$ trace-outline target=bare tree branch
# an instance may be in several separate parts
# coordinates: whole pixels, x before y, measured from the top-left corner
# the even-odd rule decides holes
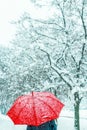
[[[83,28],[85,37],[86,40],[87,38],[87,32],[86,25],[84,19],[84,13],[85,1],[83,0],[82,5],[82,7],[81,12],[78,7],[76,7],[80,15],[80,16],[82,23]]]
[[[78,82],[79,77],[79,73],[81,69],[81,65],[83,60],[85,47],[85,42],[82,47],[81,57],[79,61],[79,63],[77,67],[77,79],[78,77],[77,82]]]
[[[84,56],[84,52],[86,43],[84,43],[82,47],[81,56],[80,60],[79,61],[79,69],[78,67],[79,71],[82,63],[82,61]]]
[[[49,36],[45,34],[40,33],[35,30],[34,30],[36,33],[37,34],[50,39],[53,40],[55,40],[56,42],[57,39],[53,37]]]
[[[73,55],[71,55],[72,58],[77,68],[77,66],[78,66],[76,61]]]
[[[66,28],[66,22],[64,13],[64,9],[62,9],[62,8],[57,0],[56,0],[57,4],[57,6],[58,6],[60,10],[62,15],[64,28]]]
[[[39,50],[44,51],[42,52],[46,53],[46,55],[47,55],[49,60],[50,66],[59,76],[64,82],[66,84],[67,84],[70,89],[71,91],[72,89],[72,85],[68,82],[67,81],[58,70],[54,67],[53,68],[52,62],[50,56],[50,54],[44,50],[42,49]]]

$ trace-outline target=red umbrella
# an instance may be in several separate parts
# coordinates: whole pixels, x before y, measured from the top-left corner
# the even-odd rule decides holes
[[[13,120],[14,124],[24,124],[28,125],[37,126],[42,124],[48,121],[58,118],[61,111],[64,105],[64,104],[59,101],[52,93],[48,92],[32,92],[32,93],[18,97],[10,109],[7,113],[8,116]]]

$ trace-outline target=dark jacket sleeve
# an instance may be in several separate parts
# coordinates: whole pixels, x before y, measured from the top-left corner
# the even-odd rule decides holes
[[[38,127],[39,129],[37,130],[50,130],[50,125],[49,127],[50,123],[51,122],[47,122],[43,124]]]
[[[50,130],[57,130],[57,126],[54,120],[50,121]]]
[[[54,120],[47,122],[37,127],[33,126],[27,126],[27,129],[25,130],[57,130],[57,126]]]
[[[27,129],[25,130],[32,130],[31,126],[27,126]]]
[[[39,129],[37,130],[57,130],[57,126],[55,122],[55,120],[54,120],[47,122],[43,124],[38,127]]]

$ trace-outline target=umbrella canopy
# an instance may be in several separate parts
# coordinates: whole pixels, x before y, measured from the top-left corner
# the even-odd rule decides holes
[[[8,116],[13,120],[14,124],[24,124],[28,125],[37,126],[42,124],[48,121],[58,118],[61,111],[64,105],[64,104],[60,102],[61,101],[57,99],[52,93],[48,92],[32,92],[32,93],[18,97],[10,109],[7,113]]]

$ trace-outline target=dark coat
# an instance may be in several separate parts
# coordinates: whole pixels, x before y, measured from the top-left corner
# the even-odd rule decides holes
[[[57,130],[57,126],[54,120],[47,122],[41,125],[36,127],[37,126],[27,126],[27,130]]]

